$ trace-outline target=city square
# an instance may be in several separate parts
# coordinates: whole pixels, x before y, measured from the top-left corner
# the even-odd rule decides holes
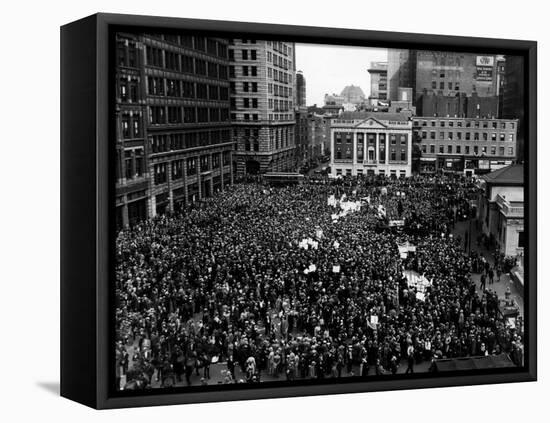
[[[116,390],[132,390],[224,384],[350,378],[379,378],[430,372],[443,376],[447,370],[524,366],[524,244],[522,87],[517,85],[522,64],[513,56],[384,49],[349,49],[325,45],[324,50],[289,42],[211,38],[178,34],[118,34],[117,38],[116,243],[115,272]],[[311,74],[327,55],[345,63],[338,78]],[[368,78],[371,95],[364,95],[353,72]],[[349,81],[340,94],[328,93],[340,79]]]

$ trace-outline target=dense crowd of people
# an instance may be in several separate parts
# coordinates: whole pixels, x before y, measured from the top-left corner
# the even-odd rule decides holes
[[[410,374],[417,363],[427,360],[508,353],[516,364],[521,364],[523,347],[519,330],[506,326],[499,314],[499,298],[486,286],[479,294],[470,273],[496,274],[497,268],[487,267],[479,255],[465,251],[463,241],[451,235],[456,222],[472,218],[471,201],[478,188],[468,179],[414,177],[394,180],[378,178],[345,178],[334,181],[309,181],[297,186],[269,187],[258,183],[238,184],[178,215],[160,216],[118,233],[116,243],[116,356],[117,378],[126,375],[126,389],[149,388],[154,382],[166,387],[183,382],[190,386],[193,374],[199,374],[202,383],[208,384],[211,363],[226,363],[224,383],[259,382],[266,376],[294,379],[393,374],[404,361]],[[337,199],[361,202],[360,209],[335,219],[335,207],[327,200],[332,196]],[[431,281],[421,300],[404,275],[405,268]],[[415,251],[401,256],[397,247],[405,243],[416,246]],[[304,247],[304,239],[316,241]],[[403,222],[392,228],[389,221]]]

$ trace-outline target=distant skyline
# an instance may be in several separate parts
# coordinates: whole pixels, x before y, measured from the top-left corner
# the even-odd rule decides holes
[[[300,44],[296,43],[296,71],[302,70],[306,83],[306,103],[308,107],[316,103],[318,107],[324,105],[324,94],[339,94],[348,85],[360,86],[367,98],[370,94],[370,76],[367,71],[372,61],[387,61],[387,49],[381,48],[359,47],[312,44]]]

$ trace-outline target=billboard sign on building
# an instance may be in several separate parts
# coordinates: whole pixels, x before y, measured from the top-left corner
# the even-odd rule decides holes
[[[476,80],[482,82],[486,81],[487,82],[491,82],[493,78],[494,58],[493,56],[476,56],[476,63],[477,71]]]

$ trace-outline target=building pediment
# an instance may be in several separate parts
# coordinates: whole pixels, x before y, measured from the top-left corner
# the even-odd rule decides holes
[[[370,117],[362,121],[355,126],[355,128],[360,129],[386,129],[388,126],[384,124],[380,121],[374,118]]]

